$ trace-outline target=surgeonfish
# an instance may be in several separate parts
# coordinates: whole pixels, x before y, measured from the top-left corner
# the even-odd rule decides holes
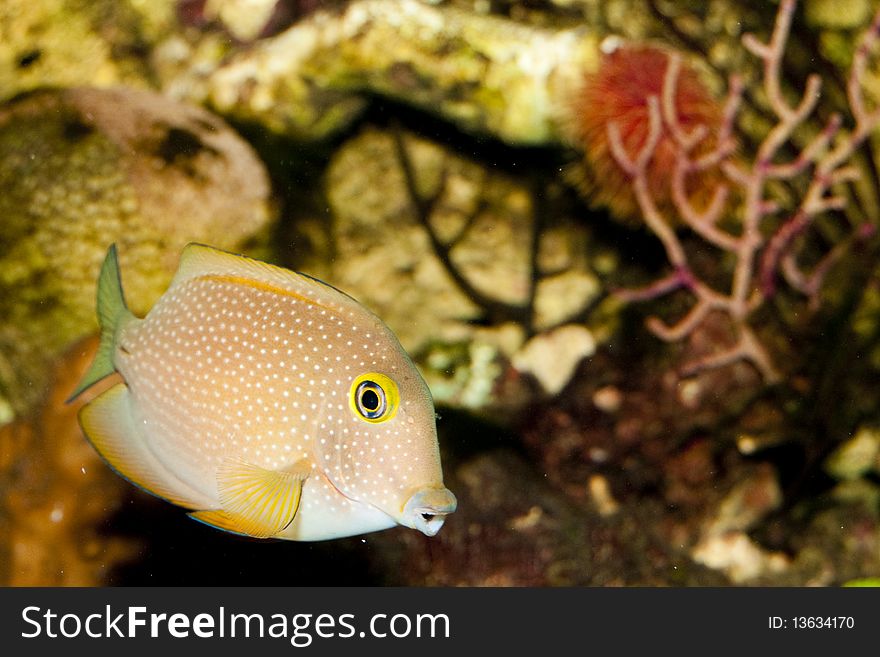
[[[96,357],[71,399],[115,371],[123,379],[80,409],[79,422],[92,445],[118,474],[150,493],[190,510],[194,519],[224,530],[254,537],[310,541],[348,536],[403,525],[433,537],[456,506],[456,498],[443,484],[433,403],[428,387],[390,329],[356,300],[318,280],[272,265],[193,243],[185,248],[171,285],[142,320],[134,316],[125,305],[115,244],[107,252],[98,281],[97,310],[102,335]]]

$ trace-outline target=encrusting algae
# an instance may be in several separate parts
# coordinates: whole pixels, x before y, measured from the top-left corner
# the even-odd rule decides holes
[[[381,321],[352,298],[310,277],[192,243],[185,249],[172,285],[142,321],[124,306],[115,246],[107,253],[98,284],[98,312],[102,333],[98,355],[73,397],[117,370],[124,380],[82,408],[79,421],[92,444],[117,472],[151,493],[191,510],[198,521],[240,534],[294,540],[324,540],[383,529],[400,524],[434,536],[457,505],[455,497],[443,484],[433,405],[428,388],[393,334]]]

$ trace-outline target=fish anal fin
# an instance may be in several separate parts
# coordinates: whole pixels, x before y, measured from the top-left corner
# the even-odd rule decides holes
[[[217,470],[217,487],[221,509],[203,511],[193,515],[198,520],[225,530],[262,538],[275,536],[285,529],[293,520],[299,508],[303,484],[312,471],[310,461],[304,459],[283,470],[268,470],[234,458],[223,459]]]
[[[198,521],[211,526],[225,531],[244,536],[250,535],[242,531],[238,519],[222,510],[204,510],[190,513],[187,515]]]
[[[87,438],[102,457],[117,473],[139,487],[148,492],[185,508],[199,508],[204,506],[206,498],[195,491],[168,471],[150,450],[143,435],[138,431],[132,413],[130,395],[126,384],[118,383],[84,406],[79,413],[80,423]]]

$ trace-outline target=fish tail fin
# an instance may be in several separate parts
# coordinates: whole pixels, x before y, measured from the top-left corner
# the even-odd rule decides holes
[[[101,331],[99,347],[91,366],[66,402],[70,402],[91,386],[114,372],[116,368],[113,362],[113,355],[121,326],[134,317],[127,307],[123,293],[118,261],[117,249],[115,243],[109,248],[101,269],[97,286],[97,313]]]

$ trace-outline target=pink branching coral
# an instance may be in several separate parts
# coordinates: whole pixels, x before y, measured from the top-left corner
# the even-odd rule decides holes
[[[855,125],[850,132],[841,132],[842,117],[833,115],[811,141],[799,148],[792,134],[812,116],[820,96],[821,81],[816,74],[808,78],[801,98],[794,106],[785,99],[781,86],[781,64],[795,7],[795,0],[782,0],[770,41],[765,44],[752,35],[743,36],[743,45],[763,62],[762,88],[777,122],[759,144],[753,161],[745,164],[735,150],[734,130],[744,90],[742,78],[731,76],[721,124],[715,135],[706,125],[685,128],[676,105],[675,91],[683,64],[679,53],[670,53],[660,94],[647,98],[649,127],[646,139],[634,155],[630,155],[616,121],[606,125],[612,156],[629,178],[645,224],[661,240],[673,272],[645,288],[618,293],[626,301],[653,299],[682,288],[692,294],[696,303],[672,326],[655,317],[648,318],[648,329],[668,343],[687,339],[713,312],[727,315],[736,336],[733,345],[684,366],[686,375],[742,361],[753,363],[768,384],[779,381],[782,376],[749,320],[775,291],[777,275],[815,304],[826,272],[847,248],[844,242],[835,247],[808,273],[797,265],[796,241],[822,213],[844,207],[847,201],[831,189],[858,176],[857,169],[849,163],[854,152],[880,123],[880,108],[867,109],[862,88],[869,57],[880,38],[880,10],[855,52],[847,86],[848,105]],[[712,246],[732,255],[735,263],[729,291],[719,291],[696,276],[675,225],[681,223]],[[669,180],[674,216],[654,197],[650,166],[661,141],[674,143],[676,152]],[[796,208],[781,217],[784,209],[768,195],[768,187],[780,181],[793,181],[804,175],[809,180]],[[723,174],[708,203],[698,208],[688,194],[688,180],[714,169]],[[734,216],[739,227],[735,233],[721,227],[721,220]],[[793,147],[798,155],[783,162],[782,152]],[[739,194],[735,205],[731,200],[731,190]]]

